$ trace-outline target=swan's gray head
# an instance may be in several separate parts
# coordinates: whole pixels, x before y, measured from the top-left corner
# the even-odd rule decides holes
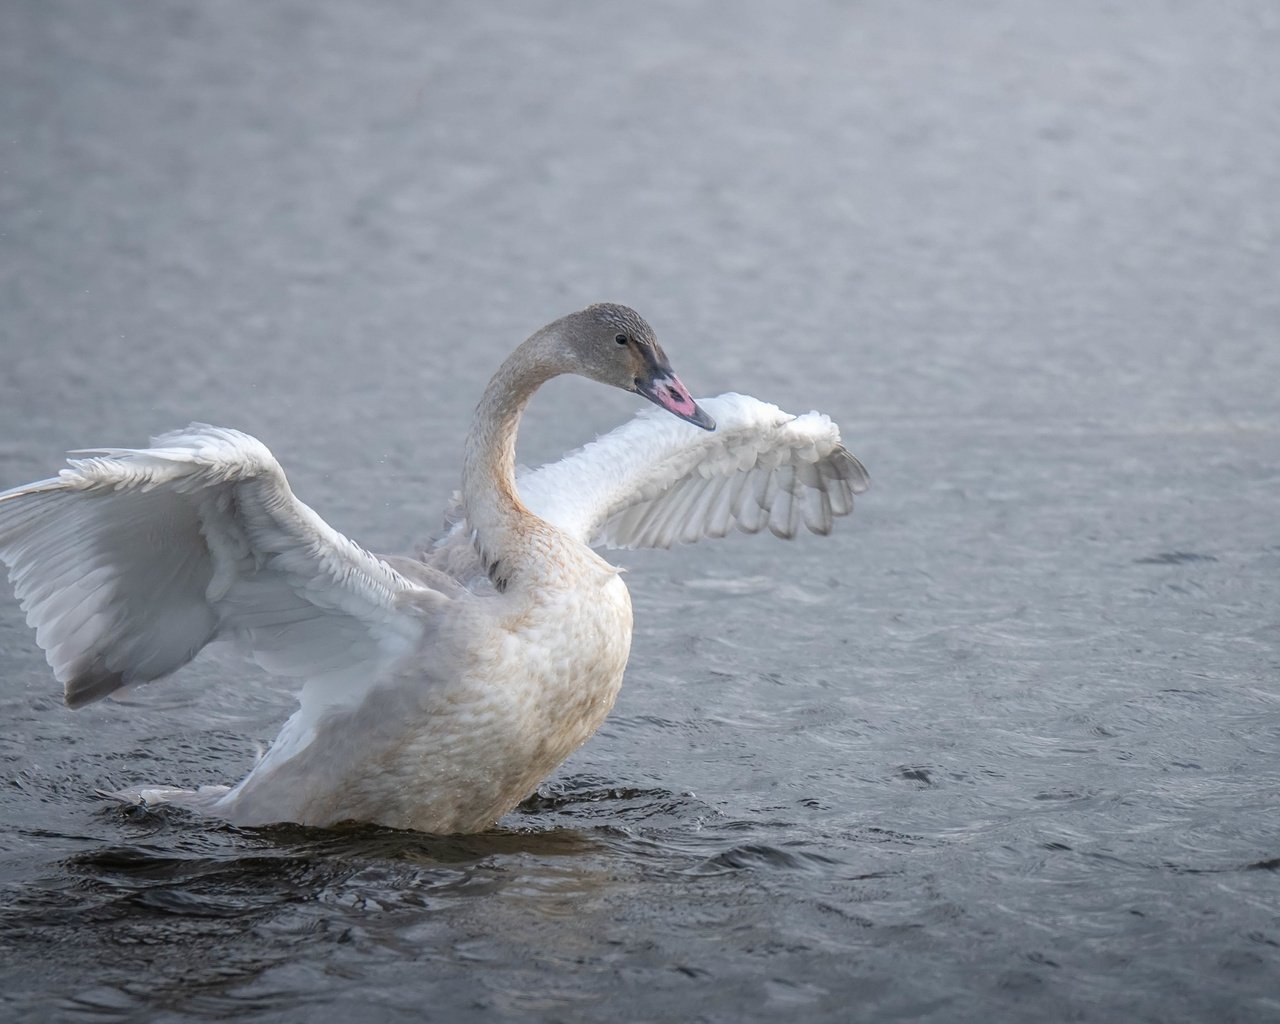
[[[680,418],[704,429],[715,430],[714,420],[698,407],[672,369],[649,324],[634,310],[618,304],[600,303],[568,316],[553,325],[568,353],[571,372],[641,395]]]

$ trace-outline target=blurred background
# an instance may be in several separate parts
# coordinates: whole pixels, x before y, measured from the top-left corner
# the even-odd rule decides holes
[[[791,410],[828,412],[872,473],[872,488],[831,539],[747,538],[625,557],[638,623],[628,682],[612,719],[524,808],[490,836],[454,842],[376,831],[234,830],[173,812],[125,813],[94,795],[115,785],[235,781],[293,706],[289,690],[216,655],[129,699],[68,713],[15,603],[0,606],[1,1003],[10,1019],[345,1019],[912,1020],[1280,1020],[1274,801],[1280,781],[1280,532],[1280,8],[1264,0],[1089,2],[404,3],[13,0],[0,12],[0,487],[50,475],[68,448],[132,444],[195,419],[244,428],[272,447],[303,501],[372,550],[403,550],[434,530],[458,475],[460,447],[483,383],[510,349],[541,324],[595,300],[623,301],[645,314],[695,396],[739,390]],[[558,379],[533,404],[520,443],[525,462],[552,460],[636,412],[631,396]]]

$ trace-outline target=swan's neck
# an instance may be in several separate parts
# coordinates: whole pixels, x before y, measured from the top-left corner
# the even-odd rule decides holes
[[[551,528],[531,513],[520,500],[515,486],[515,450],[519,419],[536,389],[559,372],[555,336],[544,332],[533,335],[510,355],[488,384],[477,410],[465,447],[462,484],[463,505],[474,536],[474,544],[491,579],[501,591],[536,574],[538,547],[534,538]]]

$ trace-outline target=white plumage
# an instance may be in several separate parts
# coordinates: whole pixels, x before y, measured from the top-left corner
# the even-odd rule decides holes
[[[10,567],[10,580],[72,708],[124,686],[165,676],[182,665],[215,636],[235,636],[273,674],[322,680],[353,671],[360,678],[407,651],[420,631],[414,617],[396,606],[401,594],[443,597],[414,583],[331,528],[292,495],[280,466],[262,442],[238,431],[196,424],[154,439],[148,449],[104,449],[70,463],[57,477],[0,494],[0,555]]]
[[[516,422],[532,391],[553,372],[577,372],[616,384],[600,353],[626,317],[635,345],[625,372],[634,375],[643,355],[682,392],[644,322],[624,307],[601,306],[548,326],[520,347],[490,384],[469,439],[462,501],[449,526],[418,559],[376,557],[332,529],[293,495],[278,463],[262,443],[238,431],[198,424],[157,438],[145,449],[104,449],[71,461],[58,477],[0,493],[0,554],[36,638],[73,707],[173,672],[214,639],[237,640],[268,673],[304,680],[299,709],[249,776],[233,789],[143,791],[151,799],[178,799],[245,824],[290,820],[323,825],[350,818],[438,832],[484,829],[523,797],[601,723],[616,695],[630,642],[630,603],[617,572],[587,546],[662,547],[739,530],[791,537],[801,525],[824,534],[866,486],[865,470],[842,446],[835,424],[816,412],[797,418],[747,396],[729,394],[702,403],[719,427],[708,433],[653,409],[564,459],[518,477],[518,500],[510,482]],[[662,403],[684,418],[697,418],[664,394]]]
[[[814,533],[829,534],[833,517],[851,512],[853,494],[866,488],[866,470],[841,446],[839,431],[827,416],[814,412],[797,417],[748,396],[731,393],[699,403],[716,420],[716,431],[698,434],[657,410],[644,410],[630,422],[559,461],[517,478],[522,498],[531,510],[584,543],[615,548],[664,548],[709,537],[722,537],[735,528],[753,534],[767,527],[777,536],[791,539],[802,524]]]

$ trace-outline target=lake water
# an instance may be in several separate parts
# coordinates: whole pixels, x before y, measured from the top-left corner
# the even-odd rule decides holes
[[[47,476],[68,448],[131,443],[195,419],[241,427],[272,446],[304,501],[373,550],[402,550],[432,530],[458,475],[460,443],[482,385],[508,349],[543,322],[597,299],[624,301],[645,312],[695,395],[734,390],[837,419],[873,486],[830,539],[733,538],[677,551],[624,554],[638,627],[623,697],[602,731],[492,833],[453,839],[377,830],[234,829],[174,810],[124,810],[96,792],[132,784],[234,782],[293,706],[288,688],[214,655],[124,701],[69,712],[12,600],[0,602],[0,1014],[8,1021],[749,1021],[1280,1021],[1280,7],[1258,2],[676,3],[44,3],[0,8],[0,486]],[[554,381],[532,406],[521,458],[542,462],[631,416],[635,400],[580,382]]]

